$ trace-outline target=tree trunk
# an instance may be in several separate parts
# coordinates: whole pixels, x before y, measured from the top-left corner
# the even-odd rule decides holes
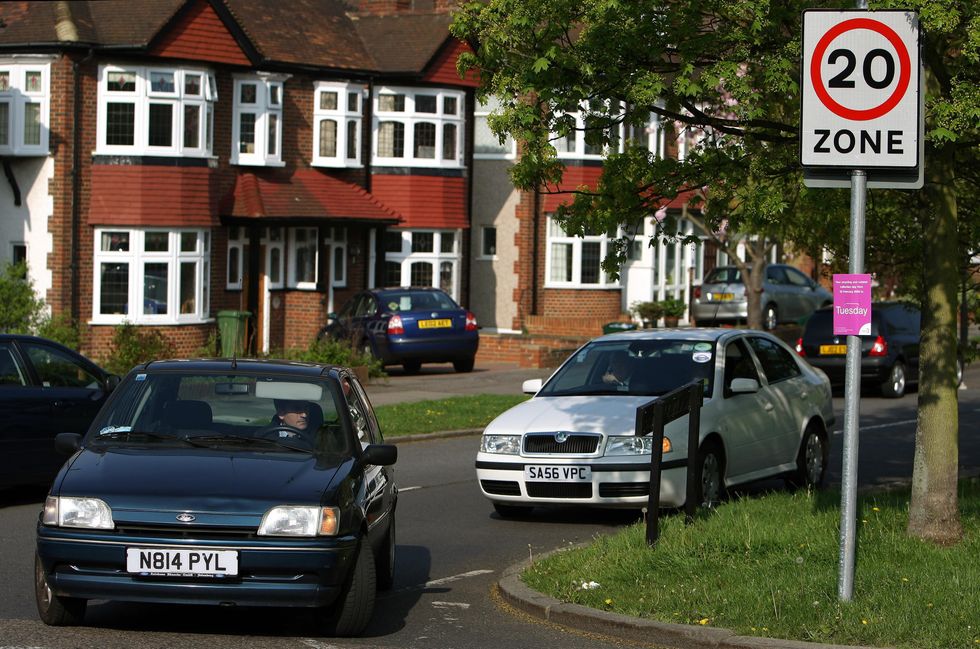
[[[747,319],[746,326],[751,329],[760,330],[764,329],[762,312],[764,306],[761,302],[767,257],[766,253],[768,249],[763,239],[761,243],[761,251],[756,248],[760,243],[756,241],[746,242],[746,248],[749,259],[746,265],[749,270],[748,275],[743,277],[747,302]]]
[[[920,350],[920,366],[917,425],[908,530],[910,535],[939,544],[954,544],[962,539],[962,529],[958,505],[958,401],[956,379],[956,290],[959,278],[957,256],[952,252],[958,249],[956,192],[953,186],[955,163],[948,146],[945,151],[936,151],[929,159],[925,203],[931,212],[924,221],[924,288]]]

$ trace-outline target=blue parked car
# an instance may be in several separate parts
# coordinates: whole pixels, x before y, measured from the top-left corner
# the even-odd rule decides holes
[[[357,294],[336,314],[330,314],[327,326],[318,334],[338,340],[352,341],[366,353],[380,359],[386,365],[401,364],[407,374],[416,374],[423,363],[452,362],[456,372],[472,372],[479,343],[478,325],[475,316],[455,303],[450,296],[440,289],[412,287],[367,290]]]
[[[35,577],[37,607],[42,621],[52,626],[81,623],[89,600],[124,600],[155,603],[320,607],[323,631],[332,635],[359,635],[371,619],[377,588],[390,588],[394,577],[396,488],[392,468],[398,449],[385,443],[363,388],[350,370],[333,366],[239,359],[152,362],[132,369],[103,407],[85,436],[62,433],[54,443],[71,456],[54,481],[37,526]]]

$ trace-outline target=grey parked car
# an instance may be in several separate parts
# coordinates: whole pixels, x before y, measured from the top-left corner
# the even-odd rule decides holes
[[[832,293],[794,267],[783,264],[771,264],[766,267],[760,304],[765,328],[771,330],[782,322],[794,322],[809,315],[817,309],[833,302]],[[705,278],[701,286],[695,289],[691,313],[699,326],[708,326],[721,322],[737,322],[747,320],[747,301],[741,272],[736,266],[719,266],[712,270]]]

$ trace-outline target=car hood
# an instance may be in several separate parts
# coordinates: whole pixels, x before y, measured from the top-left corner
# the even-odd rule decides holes
[[[101,497],[112,508],[115,521],[130,518],[145,521],[147,512],[199,512],[223,518],[245,515],[250,519],[276,505],[289,504],[320,504],[327,489],[337,476],[340,466],[309,454],[293,453],[231,453],[208,449],[181,449],[167,450],[127,447],[105,449],[83,449],[64,473],[57,495]],[[163,520],[173,521],[170,515]]]
[[[558,431],[603,433],[607,435],[633,435],[635,428],[636,408],[655,398],[648,396],[601,396],[536,397],[512,408],[493,420],[485,430],[485,434],[521,434],[531,432],[553,432]]]

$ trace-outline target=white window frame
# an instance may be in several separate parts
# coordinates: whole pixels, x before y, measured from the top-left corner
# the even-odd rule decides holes
[[[233,226],[228,227],[228,239],[225,268],[225,282],[226,290],[243,290],[243,285],[245,262],[244,258],[245,254],[245,249],[248,244],[247,230],[242,226]],[[238,280],[235,282],[228,281],[234,264]],[[233,263],[231,251],[238,250],[237,261]]]
[[[286,75],[235,75],[234,80],[234,93],[232,131],[232,146],[230,164],[246,166],[265,166],[280,167],[285,165],[282,158],[283,110],[283,94]],[[255,114],[254,138],[254,152],[240,152],[241,118],[243,114]],[[256,102],[247,104],[241,103],[241,88],[253,84],[256,88]],[[270,122],[274,120],[277,127],[272,139],[269,136]]]
[[[460,289],[461,247],[462,230],[415,229],[417,230],[394,230],[401,235],[402,246],[400,252],[385,252],[385,262],[400,263],[400,279],[397,286],[411,286],[411,267],[413,263],[422,262],[431,264],[433,269],[433,285],[440,288],[440,270],[442,263],[452,263],[452,276],[450,288],[446,291],[453,299],[458,301]],[[433,234],[433,249],[428,252],[411,252],[412,236],[417,233]],[[451,252],[442,252],[442,238],[444,234],[453,234],[453,244]]]
[[[106,64],[99,67],[98,88],[98,107],[96,155],[148,155],[170,157],[213,157],[213,126],[214,104],[217,100],[215,74],[204,68],[137,66]],[[133,145],[107,144],[108,126],[108,105],[112,103],[132,103],[134,107]],[[171,123],[171,142],[169,146],[152,146],[149,142],[150,105],[170,105],[172,110]],[[184,146],[185,107],[198,108],[197,146]],[[112,91],[108,88],[109,76],[114,73],[132,73],[135,77],[135,87],[132,92]],[[174,91],[153,90],[151,80],[155,74],[173,74]],[[187,92],[185,82],[187,77],[200,76],[200,93],[192,94]]]
[[[626,124],[621,123],[616,126],[618,133],[618,144],[613,152],[607,145],[601,153],[586,153],[586,116],[587,110],[583,109],[570,114],[575,120],[575,129],[567,135],[574,137],[574,145],[572,150],[563,151],[556,145],[561,139],[555,131],[551,133],[551,144],[555,146],[557,158],[564,159],[595,160],[601,161],[611,152],[621,153],[625,150],[628,134],[641,134],[644,138],[642,146],[659,158],[663,157],[664,147],[663,130],[659,120],[659,116],[654,113],[650,113],[644,125],[628,128]]]
[[[485,225],[480,227],[480,235],[479,248],[477,252],[477,259],[486,260],[497,260],[497,255],[496,251],[498,246],[496,238],[498,228],[493,225]],[[488,230],[494,230],[494,252],[488,254],[486,251],[486,238]]]
[[[348,240],[349,232],[347,228],[342,226],[336,226],[326,230],[327,233],[323,240],[330,253],[330,271],[331,285],[336,288],[346,288],[348,281],[348,274],[347,269],[349,264],[348,251]],[[338,258],[342,259],[338,273],[337,261]]]
[[[340,168],[362,168],[361,153],[363,142],[363,113],[367,87],[357,84],[333,82],[316,82],[314,86],[312,161],[313,166]],[[322,156],[320,150],[321,121],[332,120],[337,123],[336,152],[334,156]],[[337,94],[337,109],[321,109],[321,95],[332,92]],[[355,148],[355,157],[348,157],[349,132],[348,127],[352,122],[354,126]],[[356,94],[358,106],[350,107],[350,94]]]
[[[380,166],[455,168],[464,168],[465,110],[465,92],[439,88],[412,88],[383,86],[378,88],[373,99],[373,132],[372,145],[373,164]],[[404,129],[404,149],[402,157],[382,156],[379,151],[379,135],[382,123],[393,122],[402,124]],[[415,126],[422,123],[432,123],[435,127],[434,158],[414,157]],[[451,159],[444,158],[443,143],[445,128],[448,124],[456,127],[455,156]],[[391,111],[381,110],[381,97],[387,95],[405,95],[405,111]],[[416,101],[418,96],[436,96],[436,113],[417,112]],[[446,99],[456,100],[456,114],[449,114],[444,111]]]
[[[489,116],[499,111],[502,102],[496,97],[490,96],[486,102],[477,101],[473,114],[474,118],[474,159],[505,159],[509,160],[516,159],[517,153],[517,146],[513,136],[507,135],[502,145],[496,140],[496,135],[490,131],[488,120]],[[486,144],[481,144],[480,138],[481,132],[487,134],[493,139],[492,145],[498,148],[493,151],[479,151],[480,146],[490,146]]]
[[[6,125],[8,140],[6,144],[0,144],[0,155],[25,156],[47,155],[49,151],[50,109],[50,81],[51,69],[49,57],[34,57],[22,58],[18,57],[14,59],[5,59],[0,62],[0,71],[8,74],[8,87],[0,91],[0,102],[9,105]],[[39,105],[39,144],[29,144],[25,142],[25,131],[27,124],[27,107],[29,105]],[[34,90],[27,88],[27,73],[41,73],[41,88]]]
[[[207,229],[137,228],[104,226],[96,229],[94,235],[92,324],[120,324],[124,322],[143,325],[169,325],[207,322],[210,306],[210,233]],[[128,313],[101,314],[101,267],[103,263],[128,263],[128,283],[127,304],[130,308]],[[145,267],[147,263],[167,263],[167,296],[168,312],[163,314],[143,314]],[[180,294],[180,273],[182,263],[195,263],[194,290],[195,309],[193,313],[181,313]],[[128,233],[130,243],[128,251],[102,251],[102,233]],[[166,252],[144,251],[146,233],[166,233],[168,237],[168,248]],[[196,234],[195,250],[191,251],[180,251],[181,237],[185,233]],[[133,313],[132,305],[139,307]]]
[[[287,280],[289,288],[301,290],[314,290],[318,287],[320,258],[319,232],[317,226],[309,227],[288,227],[287,248]],[[298,258],[297,251],[297,233],[302,230],[306,231],[309,237],[307,242],[312,241],[314,245],[314,252],[313,263],[314,275],[313,282],[297,280],[296,263]]]
[[[263,234],[260,243],[265,246],[267,290],[284,289],[286,282],[285,264],[286,250],[286,231],[285,227],[271,226],[267,229],[263,228]],[[279,278],[278,282],[272,280],[274,267],[273,251],[278,250],[278,262],[276,270]],[[274,232],[278,232],[278,238],[273,237]]]
[[[547,230],[545,278],[545,288],[604,289],[617,289],[621,287],[619,281],[611,280],[605,271],[600,268],[599,273],[599,281],[595,283],[582,283],[582,247],[585,242],[598,242],[600,245],[599,260],[605,259],[608,249],[609,238],[605,233],[600,235],[589,235],[582,237],[567,235],[553,217],[549,217]],[[552,253],[553,244],[570,245],[572,257],[572,277],[570,281],[552,279],[552,268],[553,264]]]

